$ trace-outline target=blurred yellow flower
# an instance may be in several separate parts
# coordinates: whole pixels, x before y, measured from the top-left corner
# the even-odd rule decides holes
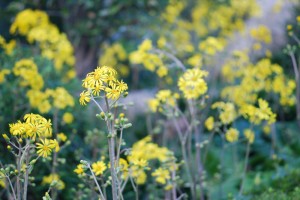
[[[225,137],[227,141],[232,143],[238,140],[239,135],[239,131],[238,130],[234,128],[230,128],[225,134]]]
[[[107,168],[105,163],[103,161],[99,161],[97,162],[92,164],[92,169],[96,176],[101,175],[102,175]]]
[[[73,122],[74,118],[72,114],[73,113],[67,112],[65,113],[64,113],[63,117],[63,121],[67,124],[69,124]]]

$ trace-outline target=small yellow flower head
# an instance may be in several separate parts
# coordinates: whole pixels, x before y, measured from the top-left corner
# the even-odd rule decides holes
[[[152,112],[161,111],[164,109],[173,108],[176,106],[176,101],[179,97],[180,96],[176,93],[172,93],[171,90],[161,90],[157,92],[156,97],[155,99],[151,99],[148,101],[148,105],[150,109]]]
[[[13,68],[13,72],[15,76],[17,76],[21,77],[20,86],[25,87],[29,86],[30,87],[35,90],[39,90],[44,87],[44,82],[42,77],[38,72],[38,68],[34,61],[31,59],[22,59],[15,63],[15,64]]]
[[[218,108],[220,110],[220,114],[219,117],[223,125],[224,124],[229,124],[233,122],[236,119],[237,115],[237,114],[235,110],[234,104],[230,102],[217,102],[213,104],[212,107],[214,109]]]
[[[263,42],[266,44],[270,44],[272,41],[272,35],[270,29],[264,25],[261,25],[256,28],[251,29],[250,32],[251,37],[258,41]]]
[[[216,54],[217,52],[221,52],[224,48],[224,42],[217,38],[213,37],[208,37],[206,40],[202,41],[199,45],[199,49],[203,51],[207,54],[212,56]]]
[[[84,174],[85,169],[86,169],[83,164],[78,164],[76,169],[73,171],[77,174],[80,175]]]
[[[96,176],[101,175],[102,175],[105,170],[107,169],[106,165],[103,161],[99,161],[97,162],[92,164],[92,169]]]
[[[293,26],[289,24],[288,26],[287,24],[287,30],[290,31],[293,29]]]
[[[7,55],[11,55],[16,45],[16,41],[14,40],[12,40],[7,43],[5,39],[0,35],[0,47],[3,48],[3,49]],[[1,84],[1,80],[0,82]]]
[[[54,140],[50,140],[50,142],[53,147],[54,150],[55,148],[55,152],[58,152],[60,149],[58,141],[55,139]]]
[[[9,74],[10,74],[10,70],[6,69],[2,69],[4,70],[0,70],[0,84],[6,81],[6,80],[5,76]]]
[[[138,167],[143,168],[147,166],[148,166],[148,164],[147,160],[143,159],[135,159],[133,160],[132,161],[133,165],[137,166]]]
[[[86,78],[83,80],[83,84],[81,85],[88,91],[84,91],[80,94],[80,98],[79,100],[81,105],[86,105],[90,100],[92,96],[99,96],[103,93],[108,99],[117,100],[121,95],[126,93],[128,88],[127,84],[122,81],[117,80],[117,72],[113,68],[106,66],[101,66],[103,67],[98,67],[92,72],[87,74]]]
[[[201,70],[197,68],[193,68],[195,69],[189,69],[179,78],[178,85],[180,91],[182,91],[186,99],[196,99],[207,92],[207,85],[204,79],[203,78],[208,75],[208,72],[206,71]]]
[[[45,139],[40,139],[40,142],[42,143],[37,143],[36,146],[38,155],[43,157],[45,158],[49,156],[54,148],[56,148],[55,143],[54,145],[53,140]]]
[[[145,39],[139,47],[139,50],[142,51],[147,51],[151,50],[152,46],[152,41],[148,39],[146,39],[146,41]]]
[[[91,97],[90,99],[90,93],[88,91],[84,91],[80,94],[80,98],[79,101],[81,105],[85,105],[89,102],[90,102]]]
[[[170,177],[170,172],[168,170],[161,168],[159,168],[155,170],[152,174],[152,176],[156,177],[155,181],[156,179],[156,183],[157,182],[161,184],[166,184],[167,180],[168,180],[172,177]]]
[[[69,124],[73,122],[74,118],[72,114],[72,113],[67,112],[65,113],[64,113],[63,117],[63,121],[67,124]]]
[[[300,22],[300,16],[296,16],[298,17],[296,18],[297,22]]]
[[[270,134],[271,130],[271,127],[269,125],[265,125],[264,127],[263,125],[263,131],[266,135]]]
[[[67,140],[67,136],[63,133],[59,133],[58,135],[57,133],[57,137],[58,141],[66,142],[65,141]]]
[[[208,118],[207,119],[205,122],[205,126],[207,129],[207,130],[211,131],[214,127],[214,118],[211,116]]]
[[[244,135],[250,144],[252,144],[254,142],[255,138],[255,134],[251,129],[247,129],[245,130],[244,131]]]
[[[73,98],[65,88],[61,87],[58,87],[54,90],[52,90],[48,91],[50,95],[53,99],[53,106],[56,108],[60,109],[64,109],[68,106],[73,107],[74,105],[74,100]]]
[[[234,128],[230,128],[225,134],[225,137],[227,141],[232,143],[238,140],[239,135],[239,131],[238,130]]]
[[[128,176],[128,170],[129,166],[127,161],[125,159],[121,158],[120,157],[118,168],[119,166],[121,173],[122,171],[122,175],[121,177],[122,179],[126,179]]]
[[[65,184],[60,178],[58,174],[51,174],[48,176],[44,176],[42,182],[43,186],[45,184],[50,184],[55,187],[55,188],[59,190],[63,190],[65,188]]]

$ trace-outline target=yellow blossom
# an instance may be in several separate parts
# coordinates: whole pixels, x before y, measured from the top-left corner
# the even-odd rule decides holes
[[[238,130],[234,128],[230,128],[225,134],[225,137],[227,141],[232,143],[233,142],[237,141],[238,140],[239,132]]]
[[[245,131],[244,129],[244,134],[249,143],[252,144],[254,142],[255,136],[254,132],[250,129],[246,129]]]
[[[83,164],[78,164],[76,170],[75,168],[74,172],[79,175],[84,174],[85,169]]]
[[[36,146],[38,155],[46,158],[47,157],[51,154],[52,151],[55,147],[51,141],[52,140],[46,139],[40,139],[40,142],[42,143],[37,143]]]
[[[67,140],[67,136],[63,133],[58,133],[57,135],[57,139],[60,141],[65,142]]]
[[[72,113],[67,112],[65,113],[64,113],[63,117],[63,121],[67,124],[69,124],[73,122],[74,118],[72,114]]]
[[[44,176],[42,182],[43,186],[45,184],[49,184],[49,185],[53,183],[54,182],[56,182],[56,184],[54,185],[56,189],[61,190],[63,190],[65,188],[65,184],[60,178],[58,174],[51,174],[48,176]]]
[[[179,79],[178,84],[179,90],[181,90],[186,98],[189,99],[196,99],[201,95],[205,94],[207,91],[207,84],[203,78],[208,75],[208,72],[206,71],[201,70],[197,68],[193,68],[195,69],[188,69]]]
[[[211,131],[214,127],[214,119],[211,115],[210,117],[206,119],[205,124],[205,128],[206,126],[207,130]]]
[[[97,162],[92,164],[92,169],[96,176],[100,175],[104,174],[103,173],[106,169],[107,168],[105,163],[103,161],[99,161]]]
[[[168,170],[161,168],[159,168],[155,170],[152,174],[152,176],[157,177],[155,178],[156,182],[157,182],[161,184],[165,184],[167,183],[165,182],[171,178],[170,176],[170,172]]]

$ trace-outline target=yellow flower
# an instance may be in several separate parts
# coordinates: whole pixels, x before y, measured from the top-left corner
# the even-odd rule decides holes
[[[97,162],[92,164],[92,169],[96,176],[101,175],[102,175],[105,170],[107,169],[106,165],[103,161],[99,161]]]
[[[65,88],[61,87],[57,87],[56,89],[51,92],[50,90],[50,93],[53,99],[53,106],[59,109],[64,109],[68,106],[73,107],[74,105],[74,100],[72,96],[71,96]]]
[[[63,133],[59,133],[58,135],[57,133],[57,139],[60,141],[65,142],[67,140],[67,136]]]
[[[67,124],[69,124],[73,122],[74,118],[72,114],[72,113],[67,112],[65,113],[64,113],[63,117],[63,121]]]
[[[233,142],[237,141],[238,140],[239,132],[238,130],[234,128],[230,128],[225,134],[225,137],[227,141],[232,143]]]
[[[142,51],[147,51],[151,49],[152,47],[152,41],[148,39],[146,39],[146,41],[145,39],[139,47],[139,50]]]
[[[126,179],[128,175],[128,170],[129,166],[126,160],[122,158],[121,157],[119,161],[119,165],[118,168],[119,166],[121,173],[122,171],[122,175],[121,177],[122,179]]]
[[[6,79],[5,78],[6,75],[10,74],[10,70],[6,69],[2,69],[4,70],[0,70],[0,84],[4,82],[5,82]]]
[[[118,86],[114,84],[110,87],[112,88],[108,87],[106,87],[105,91],[106,93],[106,97],[109,99],[115,100],[119,98],[121,93],[121,91],[116,87]]]
[[[85,169],[83,164],[78,164],[76,169],[73,171],[77,174],[80,175],[84,173]]]
[[[166,181],[170,179],[171,178],[170,176],[170,172],[168,170],[160,168],[156,169],[152,174],[152,176],[156,177],[155,181],[162,184],[166,184]]]
[[[189,99],[196,99],[207,92],[207,85],[204,79],[202,78],[208,75],[208,72],[201,70],[197,68],[193,68],[195,69],[188,69],[179,79],[178,84],[179,90],[181,90],[186,98]]]
[[[214,37],[208,37],[208,38],[200,43],[199,44],[199,49],[204,51],[206,54],[210,55],[214,55],[218,52],[222,51],[224,48],[223,42],[219,39]]]
[[[148,101],[148,105],[150,109],[152,112],[156,112],[158,107],[159,107],[159,100],[155,99],[152,99]]]
[[[207,130],[211,131],[214,127],[214,118],[211,116],[208,118],[207,119],[205,122],[205,126],[207,129]]]
[[[59,144],[55,138],[54,140],[50,140],[50,142],[53,147],[52,148],[56,150],[54,151],[58,152],[60,149]]]
[[[54,186],[56,189],[61,190],[65,188],[65,184],[60,178],[58,174],[51,174],[48,176],[44,176],[42,182],[43,186],[45,184],[53,184],[53,182],[57,182],[56,183]]]
[[[249,143],[252,144],[254,142],[255,136],[254,132],[250,129],[246,129],[245,131],[244,129],[244,134]]]
[[[116,84],[116,88],[121,92],[128,90],[128,88],[127,84],[123,82],[123,80],[119,81],[117,81]]]
[[[216,108],[220,109],[220,113],[219,117],[222,123],[225,124],[229,124],[233,122],[236,119],[237,115],[236,111],[235,110],[234,104],[229,102],[217,102],[212,105],[213,110],[214,109]]]
[[[55,149],[55,147],[52,142],[48,139],[40,139],[41,143],[37,143],[36,146],[38,155],[44,157],[44,158],[48,157],[51,153],[53,149],[54,147]]]
[[[90,102],[91,97],[90,99],[90,93],[88,91],[84,91],[80,94],[80,98],[79,101],[81,105],[85,105],[89,102]]]
[[[25,123],[21,123],[21,121],[16,122],[18,123],[9,124],[10,129],[10,133],[14,136],[23,136],[24,133],[25,135],[26,129],[26,125]]]
[[[146,167],[148,164],[148,162],[144,159],[135,159],[131,161],[133,162],[132,163],[136,166],[142,168]]]

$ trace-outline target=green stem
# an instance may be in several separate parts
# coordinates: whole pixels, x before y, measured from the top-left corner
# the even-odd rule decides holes
[[[241,196],[243,192],[244,182],[245,182],[246,174],[248,163],[250,151],[250,144],[248,141],[247,147],[245,161],[243,173],[241,187],[240,186],[239,196]]]

